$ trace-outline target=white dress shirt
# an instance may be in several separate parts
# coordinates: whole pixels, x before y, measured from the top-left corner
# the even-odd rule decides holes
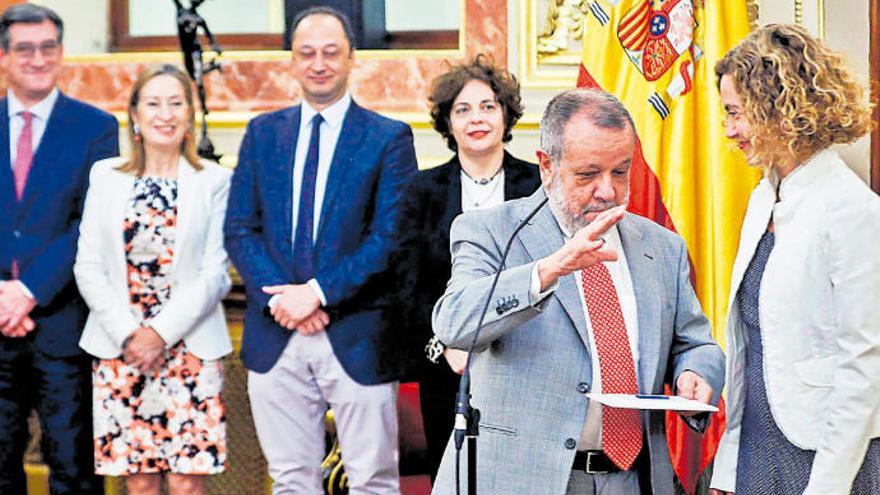
[[[316,177],[312,240],[316,240],[330,168],[345,116],[351,104],[352,99],[347,91],[339,100],[321,111],[321,115],[324,119],[320,126],[320,134],[318,160],[318,167]],[[309,105],[308,101],[303,100],[301,108],[301,118],[295,153],[293,174],[292,209],[292,235],[295,235],[298,221],[302,178],[312,132],[312,119],[319,112]],[[313,278],[307,282],[317,295],[322,305],[326,305],[326,298],[317,280]],[[278,299],[279,295],[274,295],[268,302],[268,307],[273,307]]]
[[[320,127],[320,138],[318,160],[318,165],[315,188],[315,202],[313,216],[313,240],[316,240],[329,171],[344,119],[352,101],[349,93],[345,92],[342,98],[320,112],[324,120]],[[304,100],[301,107],[301,118],[294,161],[293,178],[293,185],[292,234],[296,232],[299,210],[302,178],[312,132],[312,119],[319,112],[312,107]]]
[[[603,262],[609,272],[619,300],[637,376],[639,356],[638,349],[638,315],[632,281],[617,227],[613,225],[603,237],[608,247],[617,252],[618,260],[614,262]],[[602,414],[602,405],[596,401],[589,401],[587,414],[578,445],[578,450],[602,450],[601,434]],[[591,372],[592,378],[591,393],[602,393],[601,374],[597,349],[586,301],[582,289],[578,291],[587,327],[592,367]],[[537,275],[537,262],[532,272],[530,294],[532,304],[536,304],[558,288],[558,282],[543,292],[540,291],[540,281]],[[579,289],[582,287],[582,273],[578,271],[568,275],[575,277],[576,285]],[[572,235],[556,218],[566,238],[570,239]]]
[[[24,125],[24,120],[20,113],[26,110],[32,114],[32,150],[35,155],[45,130],[47,123],[60,91],[56,87],[43,99],[29,108],[25,107],[10,88],[7,93],[9,132],[9,144],[10,168],[14,169],[15,160],[17,156],[17,147]],[[27,297],[34,299],[33,293],[19,279],[18,284]]]

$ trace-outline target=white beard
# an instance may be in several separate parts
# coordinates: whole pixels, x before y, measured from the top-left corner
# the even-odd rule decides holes
[[[563,190],[559,183],[558,172],[554,171],[551,178],[550,183],[545,189],[548,199],[549,206],[554,215],[569,235],[572,235],[590,223],[585,214],[592,212],[601,212],[619,205],[613,201],[591,206],[584,209],[580,208],[565,197]],[[622,204],[628,204],[629,192],[628,190]]]

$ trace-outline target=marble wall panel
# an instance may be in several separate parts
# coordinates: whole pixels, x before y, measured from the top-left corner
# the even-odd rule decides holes
[[[384,112],[427,112],[426,96],[433,78],[445,71],[449,62],[455,63],[481,52],[489,54],[501,65],[507,66],[508,0],[464,0],[463,50],[449,51],[450,57],[442,58],[428,51],[391,51],[386,54],[380,51],[364,52],[358,59],[350,77],[351,92],[361,105]],[[214,112],[259,112],[287,106],[300,100],[300,90],[290,71],[290,64],[285,55],[262,56],[257,52],[249,52],[254,54],[251,60],[236,56],[231,60],[225,60],[223,73],[211,73],[206,78],[209,108]],[[124,112],[131,85],[144,64],[159,61],[177,63],[176,54],[133,54],[68,60],[59,85],[67,94],[90,102],[108,111]],[[0,74],[0,88],[5,88],[5,79]]]

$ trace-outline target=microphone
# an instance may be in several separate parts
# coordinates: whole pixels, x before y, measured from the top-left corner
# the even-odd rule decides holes
[[[490,287],[485,297],[483,307],[470,345],[468,349],[468,355],[464,371],[461,378],[456,398],[454,429],[454,441],[456,452],[456,492],[460,494],[459,477],[459,470],[460,454],[465,438],[469,437],[473,442],[478,434],[479,424],[479,411],[470,407],[470,370],[473,353],[477,343],[490,302],[501,274],[505,267],[505,262],[514,240],[518,234],[547,203],[550,197],[545,197],[515,229],[508,240],[502,254],[498,269],[495,274]],[[475,449],[469,449],[469,462],[470,468],[468,472],[469,484],[469,493],[476,493],[475,466],[476,462]]]

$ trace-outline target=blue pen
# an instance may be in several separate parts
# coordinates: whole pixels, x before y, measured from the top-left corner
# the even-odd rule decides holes
[[[636,398],[643,399],[664,399],[668,400],[669,398],[670,397],[664,395],[636,394]]]

